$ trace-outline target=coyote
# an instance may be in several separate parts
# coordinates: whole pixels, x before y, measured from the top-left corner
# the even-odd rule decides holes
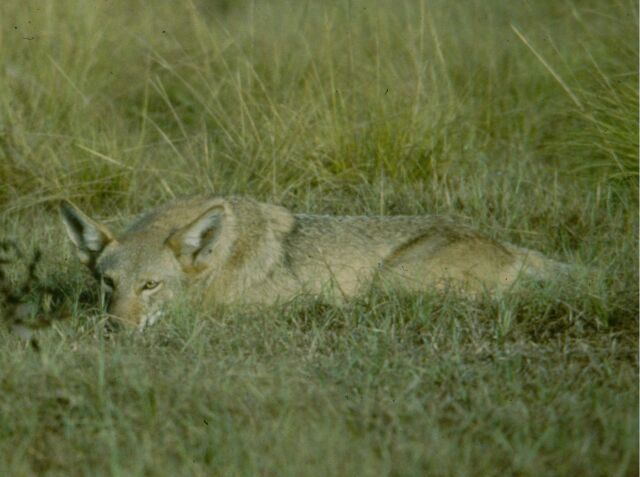
[[[91,219],[68,201],[62,201],[60,209],[64,225],[80,259],[100,281],[102,295],[110,315],[142,328],[155,322],[161,317],[167,304],[187,290],[199,289],[202,299],[221,304],[272,304],[286,301],[303,294],[338,301],[356,296],[374,284],[415,291],[455,287],[464,293],[497,292],[510,288],[521,274],[543,279],[566,267],[536,252],[493,240],[470,228],[439,216],[338,216],[295,214],[282,207],[241,197],[226,198],[201,196],[173,201],[144,214],[117,238],[103,225]]]

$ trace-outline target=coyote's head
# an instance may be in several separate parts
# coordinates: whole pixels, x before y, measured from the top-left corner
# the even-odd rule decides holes
[[[142,328],[157,321],[162,315],[166,304],[181,293],[185,285],[198,282],[214,288],[231,287],[239,291],[238,283],[247,286],[263,277],[280,257],[280,236],[291,228],[292,216],[283,208],[244,199],[201,198],[182,200],[154,210],[145,215],[117,237],[105,226],[93,220],[69,202],[63,201],[60,209],[64,225],[81,262],[88,266],[100,283],[102,300],[107,306],[108,313],[126,323],[134,324]]]

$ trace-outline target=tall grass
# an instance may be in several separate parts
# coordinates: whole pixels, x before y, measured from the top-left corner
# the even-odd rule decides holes
[[[39,354],[5,331],[0,332],[0,473],[4,475],[552,475],[632,475],[637,471],[638,189],[638,8],[626,0],[566,2],[333,0],[323,2],[198,0],[174,2],[46,0],[38,2],[8,1],[0,3],[0,239],[15,238],[26,248],[43,249],[41,280],[64,295],[73,318],[39,334]],[[443,213],[480,227],[490,234],[584,267],[570,282],[533,286],[525,294],[471,303],[457,297],[388,295],[375,292],[344,308],[302,302],[271,310],[194,310],[178,305],[172,316],[147,333],[104,336],[87,277],[71,257],[54,209],[59,198],[71,198],[88,211],[118,225],[135,213],[169,198],[201,192],[248,195],[306,212],[346,214]],[[10,279],[20,284],[20,270],[8,271]]]
[[[635,6],[630,3],[584,6],[544,4],[515,8],[504,2],[475,2],[462,4],[405,2],[306,2],[161,3],[150,8],[143,2],[111,2],[97,5],[68,1],[38,4],[3,3],[2,150],[3,201],[29,193],[24,205],[65,194],[96,197],[119,196],[119,206],[152,196],[207,190],[227,192],[249,187],[255,194],[280,200],[323,189],[376,183],[387,179],[409,184],[459,174],[461,169],[475,168],[480,153],[496,167],[540,155],[541,148],[558,164],[553,170],[568,174],[599,167],[597,179],[624,176],[637,185],[636,150],[637,93]],[[565,90],[538,58],[544,57],[566,84]],[[517,38],[514,27],[531,42],[536,56]]]

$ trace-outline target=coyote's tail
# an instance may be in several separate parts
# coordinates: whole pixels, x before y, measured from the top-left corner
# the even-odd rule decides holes
[[[542,253],[532,250],[511,245],[509,247],[510,251],[515,255],[516,259],[514,265],[519,273],[523,273],[527,276],[538,279],[547,280],[552,280],[561,277],[568,276],[572,269],[571,265],[546,257]]]

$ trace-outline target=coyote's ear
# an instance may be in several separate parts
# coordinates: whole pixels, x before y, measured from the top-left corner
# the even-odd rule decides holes
[[[176,231],[168,238],[166,243],[171,249],[180,263],[187,272],[196,272],[205,268],[212,258],[219,247],[219,241],[223,225],[225,210],[222,205],[215,205],[207,210],[192,222]]]
[[[61,216],[69,237],[75,246],[79,260],[86,265],[93,269],[97,257],[107,244],[114,240],[113,236],[106,227],[94,221],[69,202],[65,200],[61,202],[60,207]]]

